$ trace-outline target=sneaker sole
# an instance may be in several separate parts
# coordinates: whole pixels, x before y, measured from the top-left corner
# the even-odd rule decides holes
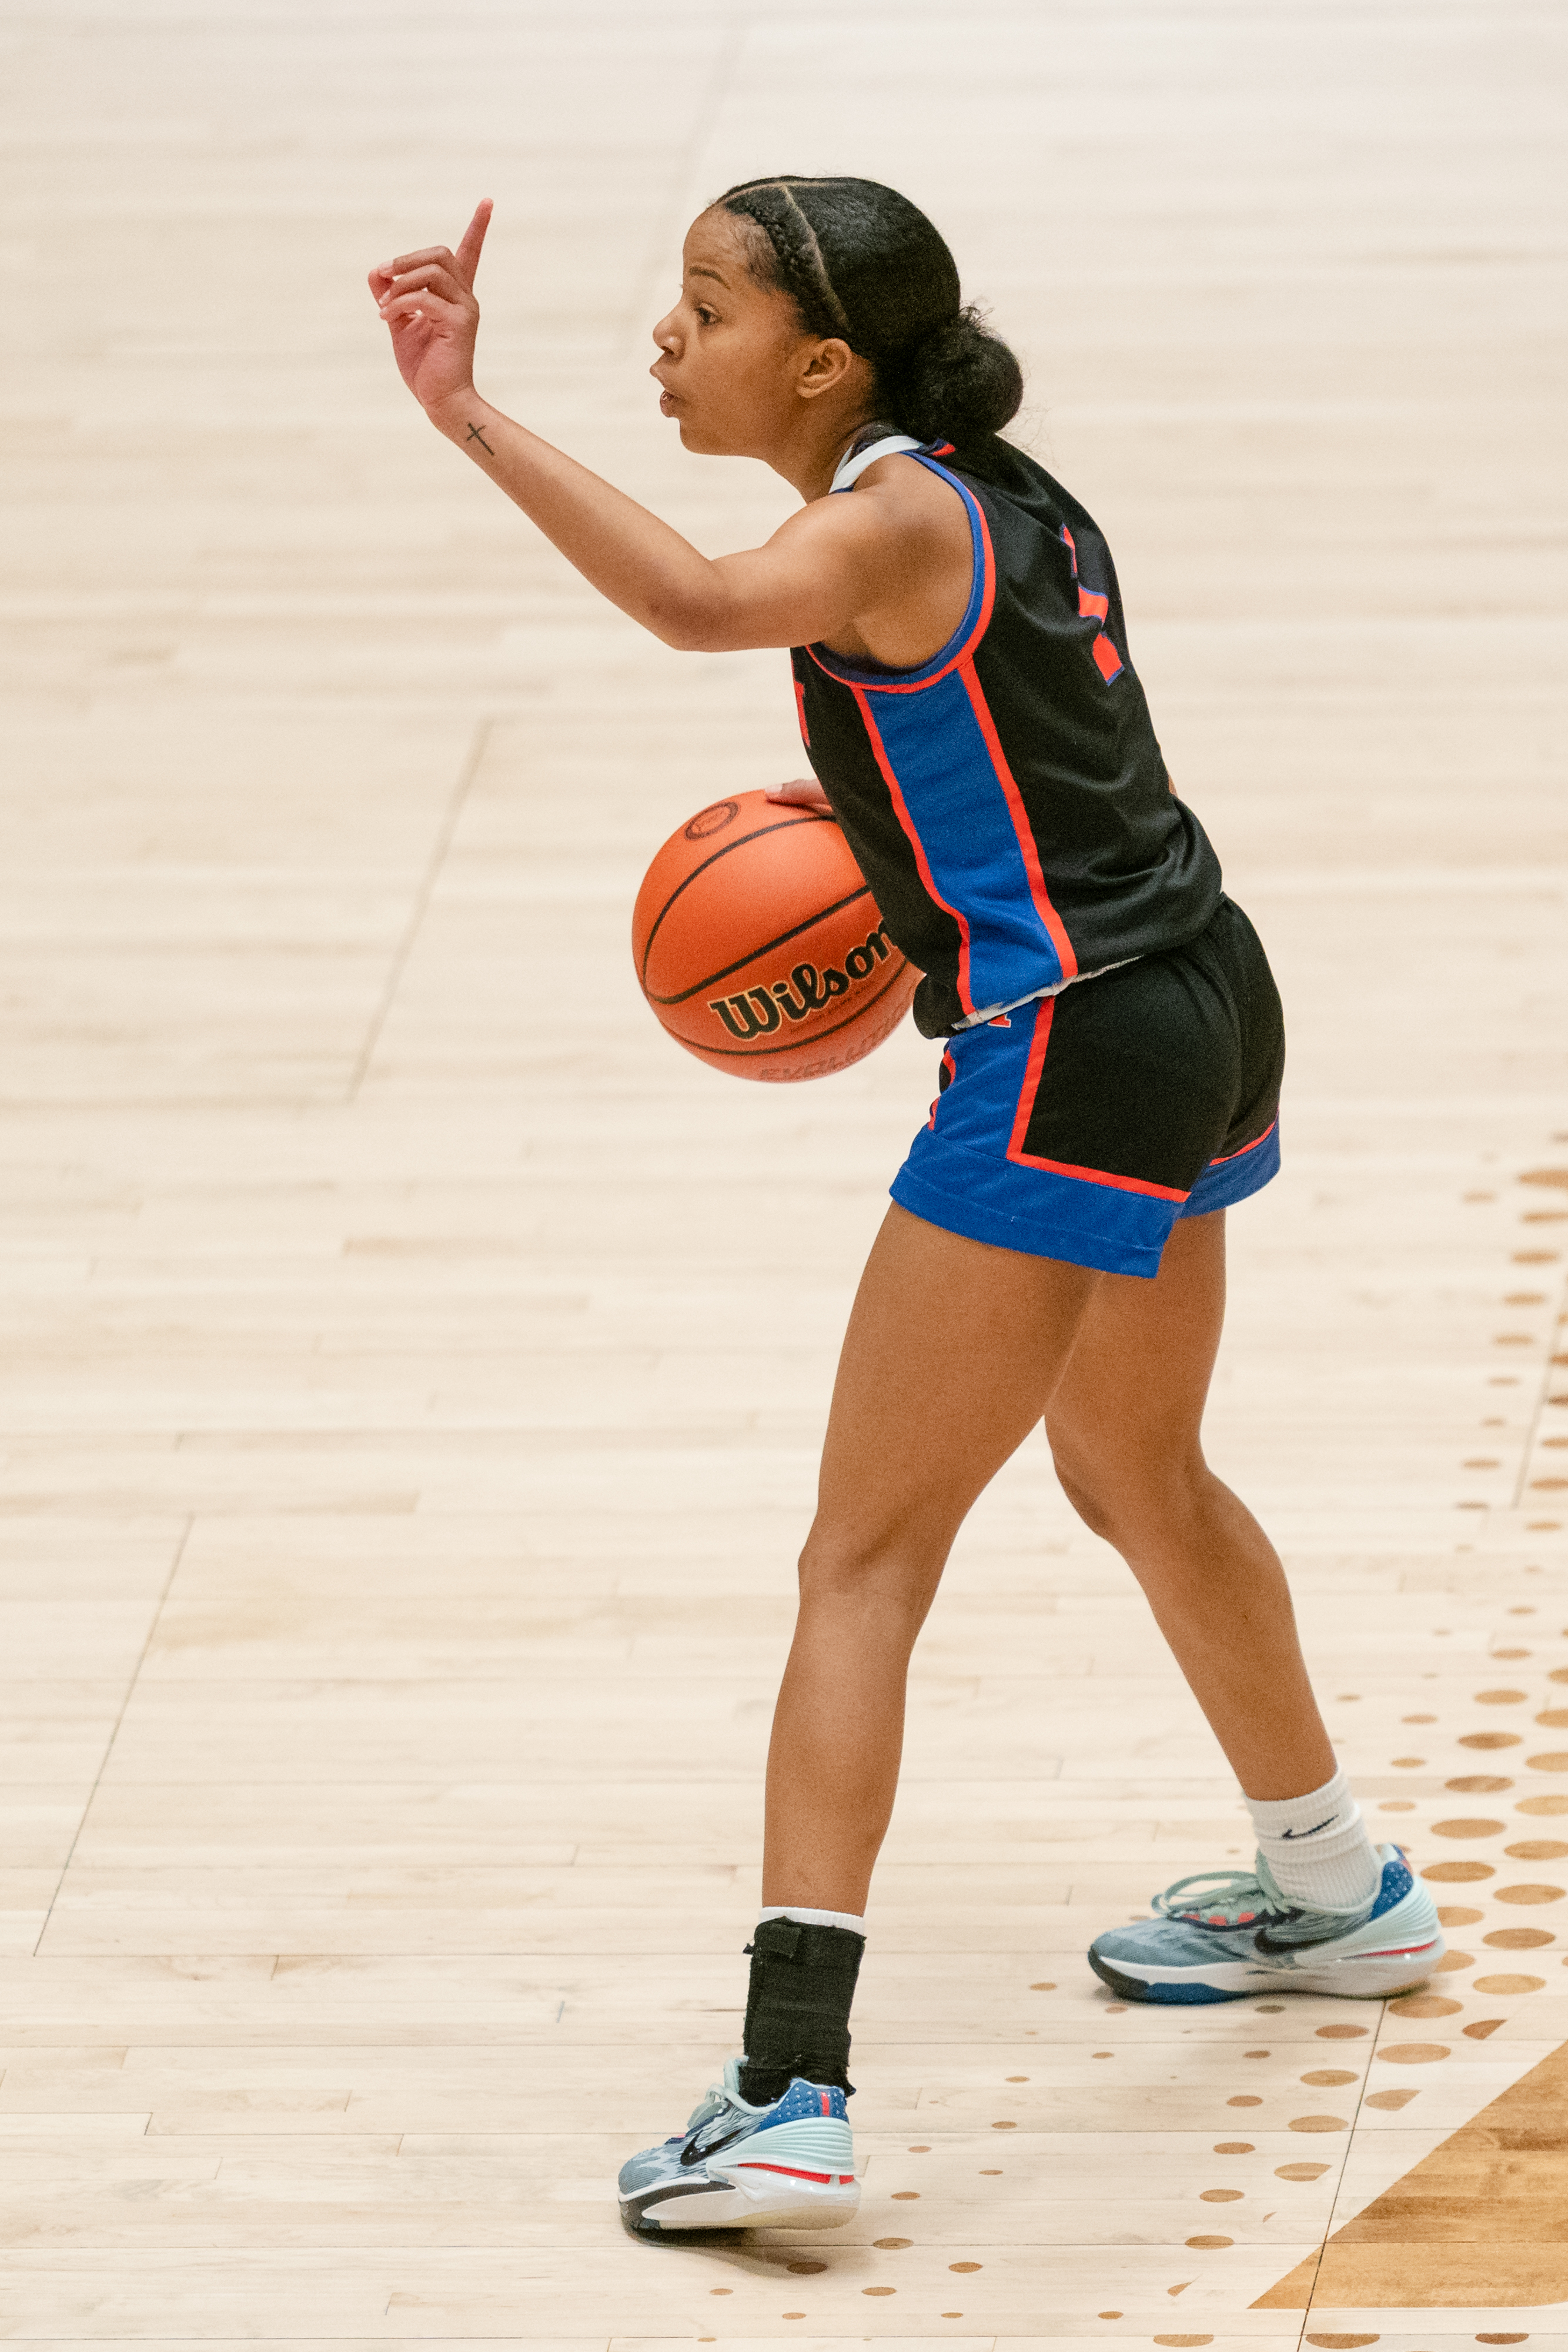
[[[1137,1963],[1113,1964],[1092,1949],[1087,1956],[1095,1974],[1123,1999],[1163,2005],[1205,2005],[1243,1999],[1262,1990],[1355,1999],[1385,1999],[1415,1990],[1427,1981],[1446,1948],[1440,1936],[1417,1948],[1390,1953],[1352,1955],[1342,1961],[1301,1968],[1247,1961],[1218,1962],[1207,1969],[1163,1969],[1154,1967],[1134,1975]]]
[[[650,2240],[758,2227],[825,2229],[842,2227],[854,2218],[861,2199],[859,2179],[816,2179],[772,2166],[741,2164],[733,2169],[711,2165],[708,2184],[675,2184],[670,2191],[655,2191],[646,2200],[622,2200],[622,2221],[634,2235]]]

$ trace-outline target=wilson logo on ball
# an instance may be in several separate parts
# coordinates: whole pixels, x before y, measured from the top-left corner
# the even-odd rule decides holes
[[[716,1015],[729,1034],[741,1042],[779,1029],[781,1013],[792,1024],[806,1021],[815,1013],[825,1011],[888,959],[893,949],[883,924],[845,954],[843,970],[831,965],[821,971],[810,961],[795,964],[789,979],[749,989],[743,994],[710,1001],[708,1009]]]
[[[892,940],[839,823],[817,808],[753,792],[737,793],[698,812],[657,852],[638,894],[632,928],[638,985],[664,1031],[686,1051],[715,1067],[751,1080],[791,1082],[847,1068],[891,1034],[908,1010],[919,976]]]

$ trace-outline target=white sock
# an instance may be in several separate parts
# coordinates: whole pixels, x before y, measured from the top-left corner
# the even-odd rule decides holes
[[[1359,1808],[1341,1770],[1322,1789],[1281,1801],[1246,1800],[1260,1849],[1282,1893],[1299,1906],[1331,1910],[1364,1908],[1376,1895],[1382,1870]]]
[[[758,1925],[773,1918],[787,1917],[803,1924],[841,1928],[862,1937],[867,1933],[864,1916],[790,1905],[764,1907],[759,1913]]]

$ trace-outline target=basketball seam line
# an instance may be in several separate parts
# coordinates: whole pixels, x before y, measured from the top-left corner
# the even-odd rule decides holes
[[[767,837],[773,831],[792,828],[798,824],[834,823],[832,818],[809,813],[799,816],[783,818],[772,824],[764,824],[717,850],[683,879],[664,904],[650,930],[643,950],[639,966],[640,983],[645,980],[648,960],[658,931],[676,899],[717,861],[752,840]]]
[[[651,1004],[671,1006],[682,1004],[769,954],[826,919],[870,895],[870,886],[862,882],[860,888],[844,898],[819,910],[792,929],[750,951],[744,957],[679,994],[668,996],[656,995],[644,985],[644,992]]]

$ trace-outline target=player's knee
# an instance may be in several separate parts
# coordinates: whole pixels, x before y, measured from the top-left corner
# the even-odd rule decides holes
[[[1063,1460],[1059,1454],[1054,1460],[1059,1483],[1076,1513],[1091,1531],[1107,1540],[1113,1540],[1112,1490],[1098,1480],[1092,1472]]]
[[[1095,1534],[1129,1556],[1178,1538],[1201,1508],[1203,1491],[1212,1476],[1197,1450],[1167,1451],[1152,1446],[1144,1451],[1097,1457],[1053,1444],[1053,1455],[1059,1482],[1080,1518]]]
[[[818,1520],[807,1539],[799,1561],[800,1612],[864,1608],[887,1623],[908,1619],[912,1635],[925,1617],[943,1564],[943,1558],[930,1556],[931,1547],[891,1530],[850,1530]]]

